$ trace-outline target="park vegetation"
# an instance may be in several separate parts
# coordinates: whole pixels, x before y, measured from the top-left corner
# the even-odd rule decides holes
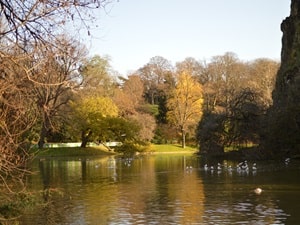
[[[105,7],[110,1],[101,0],[85,1],[34,0],[30,1],[0,1],[1,18],[0,23],[0,177],[0,185],[3,193],[20,193],[25,185],[23,178],[29,171],[26,165],[33,156],[31,147],[36,144],[41,152],[47,142],[81,142],[81,147],[85,148],[89,142],[100,143],[114,141],[124,143],[116,150],[122,153],[145,150],[150,143],[159,144],[180,143],[183,149],[187,145],[197,147],[201,154],[222,155],[227,149],[236,150],[241,148],[259,146],[264,135],[271,135],[279,130],[272,129],[272,117],[266,118],[273,103],[272,92],[275,86],[276,76],[280,66],[280,62],[264,58],[247,61],[241,61],[235,53],[229,52],[202,61],[189,57],[174,64],[161,56],[155,56],[135,71],[126,76],[119,74],[111,67],[109,57],[96,55],[89,57],[86,47],[79,42],[75,35],[66,34],[66,25],[75,27],[81,24],[90,33],[88,21],[93,21],[92,10]],[[277,118],[279,123],[283,126],[287,117]]]

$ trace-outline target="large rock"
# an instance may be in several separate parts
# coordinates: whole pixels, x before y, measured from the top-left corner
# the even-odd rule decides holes
[[[273,92],[273,105],[268,114],[267,131],[263,141],[264,148],[273,152],[274,153],[297,154],[300,152],[300,0],[291,0],[291,9],[290,16],[283,21],[281,25],[281,29],[283,33],[282,40],[281,65],[277,75],[275,88]]]

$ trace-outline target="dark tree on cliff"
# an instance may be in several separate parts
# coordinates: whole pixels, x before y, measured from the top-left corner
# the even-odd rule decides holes
[[[266,151],[268,150],[273,153],[284,154],[298,154],[300,151],[300,103],[300,60],[299,62],[300,54],[300,43],[299,39],[300,31],[300,2],[297,0],[291,0],[291,11],[290,16],[283,21],[281,25],[281,29],[283,33],[282,40],[281,65],[277,75],[275,88],[273,94],[273,99],[274,103],[268,114],[268,123],[264,138],[265,138],[264,147]]]

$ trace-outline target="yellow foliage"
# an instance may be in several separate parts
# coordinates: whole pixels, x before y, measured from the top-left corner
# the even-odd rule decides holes
[[[169,111],[167,115],[169,121],[178,126],[182,129],[186,129],[190,124],[197,123],[201,118],[202,114],[203,96],[202,94],[203,92],[201,84],[199,83],[190,75],[184,71],[179,74],[177,84],[175,88],[171,91],[171,95],[167,103],[168,109]]]
[[[72,102],[72,107],[78,116],[79,116],[83,119],[89,119],[98,117],[100,118],[110,116],[110,117],[114,117],[118,116],[118,108],[110,98],[106,97],[89,97],[82,99],[78,102]]]

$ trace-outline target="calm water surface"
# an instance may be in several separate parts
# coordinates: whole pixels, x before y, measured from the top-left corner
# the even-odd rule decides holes
[[[241,169],[236,169],[238,162],[229,162],[225,161],[207,162],[198,157],[191,155],[153,155],[131,158],[106,157],[94,159],[48,159],[34,163],[34,167],[37,173],[28,179],[31,190],[52,190],[41,194],[41,198],[49,203],[45,207],[29,210],[21,220],[21,225],[38,224],[71,224],[75,225],[122,224],[254,224],[288,224],[295,225],[300,224],[300,162],[292,160],[288,163],[283,162],[256,162],[256,168],[252,169],[253,162],[247,162],[248,167]],[[253,190],[259,186],[264,191],[259,195],[255,194]],[[206,163],[209,169],[203,168]]]

